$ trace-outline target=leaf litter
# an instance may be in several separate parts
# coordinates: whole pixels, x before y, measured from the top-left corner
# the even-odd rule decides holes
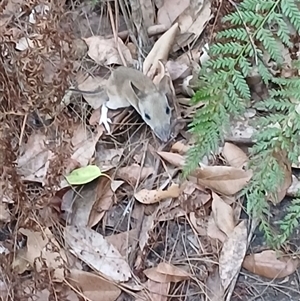
[[[180,173],[185,163],[187,150],[195,143],[187,132],[187,119],[195,114],[195,108],[189,103],[193,79],[203,61],[207,59],[205,35],[209,32],[214,3],[210,1],[154,1],[151,6],[147,1],[139,0],[148,35],[154,38],[142,65],[139,48],[130,29],[119,21],[127,20],[122,6],[112,13],[109,3],[107,16],[98,17],[96,9],[89,4],[74,11],[79,34],[74,42],[76,57],[73,63],[76,75],[74,89],[96,93],[73,92],[69,93],[66,86],[59,105],[59,115],[67,125],[60,127],[54,122],[46,129],[33,129],[18,137],[19,150],[14,161],[19,178],[16,183],[30,191],[30,202],[22,205],[26,214],[21,215],[17,233],[24,238],[23,247],[6,249],[8,253],[14,253],[13,270],[19,275],[37,272],[43,277],[46,270],[52,282],[67,283],[64,294],[77,301],[80,296],[91,300],[113,301],[127,294],[134,300],[166,300],[179,298],[179,290],[186,296],[196,288],[196,294],[204,298],[202,286],[206,286],[207,296],[212,300],[225,300],[242,267],[254,274],[272,279],[290,276],[299,266],[298,260],[282,252],[278,255],[272,249],[246,255],[250,234],[245,217],[241,217],[242,205],[238,196],[254,174],[247,167],[248,157],[247,146],[240,147],[241,142],[249,142],[255,129],[250,125],[255,114],[250,113],[231,124],[231,131],[216,157],[207,158],[187,180],[181,180]],[[115,112],[109,111],[108,116],[112,121],[110,135],[99,122],[101,113],[100,108],[108,98],[105,89],[110,70],[114,65],[137,66],[158,85],[163,80],[167,79],[171,105],[182,124],[169,145],[162,145],[131,109],[120,109]],[[1,188],[1,222],[10,224],[15,218],[12,209],[20,200]],[[283,159],[285,154],[277,154],[285,169],[285,179],[272,202],[278,205],[291,189],[292,169]],[[15,28],[16,49],[21,53],[35,51],[35,36],[25,37]],[[50,300],[50,290],[41,287],[35,291],[41,299]],[[7,15],[12,15],[22,8],[22,1],[16,1],[16,6],[6,6]],[[54,76],[55,68],[49,68],[48,79]],[[34,25],[40,21],[32,15],[30,19]],[[183,53],[179,50],[191,45],[192,49]],[[80,14],[83,10],[88,17],[83,19]],[[24,130],[23,123],[27,117],[18,125]],[[29,291],[29,284],[21,293]],[[80,102],[76,96],[82,95]],[[147,145],[146,151],[141,145]]]

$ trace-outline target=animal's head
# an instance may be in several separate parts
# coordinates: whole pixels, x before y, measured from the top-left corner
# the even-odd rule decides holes
[[[145,92],[140,90],[132,83],[130,83],[135,93],[139,100],[137,104],[138,105],[138,109],[143,119],[149,126],[152,129],[156,136],[164,142],[167,142],[170,137],[171,131],[171,117],[172,113],[168,102],[167,93],[167,81],[166,76],[160,83],[156,89],[156,87],[150,91]]]

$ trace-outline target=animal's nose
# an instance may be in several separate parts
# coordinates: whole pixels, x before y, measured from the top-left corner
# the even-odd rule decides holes
[[[165,126],[157,128],[155,128],[155,132],[156,136],[164,142],[167,142],[169,140],[171,129],[170,131],[170,127],[169,125],[165,125]]]

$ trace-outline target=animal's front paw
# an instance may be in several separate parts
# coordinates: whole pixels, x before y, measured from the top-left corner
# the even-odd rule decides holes
[[[103,104],[101,110],[101,116],[99,121],[99,125],[103,124],[106,130],[109,134],[111,133],[109,123],[113,123],[112,122],[110,118],[109,119],[107,115],[108,113],[108,109],[105,104]]]

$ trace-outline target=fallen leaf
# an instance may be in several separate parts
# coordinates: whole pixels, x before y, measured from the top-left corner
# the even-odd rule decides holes
[[[20,275],[24,273],[26,271],[30,269],[30,266],[26,258],[27,249],[25,248],[20,249],[16,250],[16,254],[13,260],[12,267],[14,272],[16,272]]]
[[[97,271],[103,274],[107,277],[117,282],[123,282],[129,280],[131,277],[131,270],[128,264],[115,247],[108,243],[102,235],[93,230],[86,227],[68,226],[65,229],[65,238],[66,242],[71,248],[71,252],[83,261],[92,267]]]
[[[102,65],[113,65],[111,64],[123,65],[123,62],[119,54],[118,45],[127,65],[132,65],[132,57],[130,52],[128,48],[124,44],[121,38],[118,37],[116,43],[115,38],[110,38],[108,39],[104,37],[100,36],[92,36],[83,40],[88,44],[88,48],[89,46],[88,54],[97,64]]]
[[[137,229],[134,229],[132,230],[105,237],[106,241],[111,244],[119,251],[122,256],[126,257],[128,252],[131,248],[132,245],[134,241],[136,241],[138,237],[138,233]]]
[[[180,78],[184,78],[189,75],[190,75],[191,71],[191,67],[183,63],[177,61],[173,61],[169,60],[166,64],[166,67],[168,71],[170,74],[172,80],[174,81]]]
[[[135,186],[138,180],[142,181],[148,177],[150,175],[154,173],[154,168],[152,167],[141,167],[140,165],[136,164],[132,164],[132,165],[124,167],[118,169],[116,174],[116,178],[120,178],[127,182],[128,183],[133,186]]]
[[[94,165],[90,165],[83,167],[73,170],[70,174],[66,176],[66,179],[70,185],[81,185],[86,184],[94,180],[102,175],[102,173],[99,167]]]
[[[143,64],[143,73],[151,78],[153,78],[154,74],[155,74],[158,67],[159,61],[167,61],[171,47],[172,47],[174,40],[178,31],[178,23],[174,23],[171,28],[160,37],[156,42],[146,58]]]
[[[248,158],[244,151],[243,152],[240,148],[233,144],[228,142],[227,141],[224,145],[222,153],[224,157],[230,166],[238,168],[241,168],[245,166],[249,159]]]
[[[199,37],[205,28],[212,16],[211,11],[211,1],[206,1],[190,0],[190,4],[181,14],[174,22],[178,22],[179,26],[180,34],[176,38],[173,49],[171,49],[175,52],[185,46],[192,42]]]
[[[62,211],[64,208],[65,212],[64,215],[69,225],[86,226],[88,225],[89,217],[94,204],[96,200],[96,193],[99,179],[98,181],[93,182],[83,186],[79,193],[75,193],[73,189],[71,189],[64,195],[62,203]]]
[[[163,158],[165,160],[174,166],[179,167],[183,167],[185,163],[185,159],[182,155],[170,152],[166,152],[158,151],[157,154]]]
[[[204,167],[198,168],[191,174],[197,178],[199,184],[209,188],[221,194],[229,195],[234,195],[245,187],[253,175],[251,170],[246,171],[242,169],[232,167],[224,166],[206,166]]]
[[[168,294],[170,286],[170,283],[161,283],[148,279],[143,285],[148,290],[144,290],[138,294],[140,297],[136,298],[135,301],[156,300],[154,301],[167,301],[168,299]]]
[[[234,216],[234,211],[231,206],[230,206],[223,201],[216,193],[212,192],[212,197],[213,199],[212,203],[212,207],[213,217],[217,226],[222,231],[228,236],[231,234],[235,227]]]
[[[172,25],[174,20],[190,5],[190,1],[188,0],[176,0],[178,1],[170,0],[164,0],[162,6],[158,9],[157,16],[157,23],[159,24],[163,24],[168,28]]]
[[[225,291],[222,285],[220,276],[218,266],[216,266],[213,272],[209,274],[209,275],[206,282],[206,288],[207,300],[212,301],[224,301],[225,299]]]
[[[223,288],[226,290],[231,282],[235,276],[240,270],[242,264],[247,250],[247,237],[248,233],[247,228],[247,221],[243,220],[240,224],[236,226],[233,232],[232,232],[224,243],[219,260],[219,272]]]
[[[73,144],[74,152],[71,157],[71,159],[77,161],[81,167],[87,166],[89,162],[95,152],[95,148],[96,144],[103,133],[99,128],[97,129],[96,133],[94,133],[88,132],[86,128],[81,124],[77,129],[75,132],[77,132],[78,137],[75,145]],[[72,141],[73,142],[73,138]]]
[[[215,220],[211,214],[208,219],[207,231],[207,235],[211,238],[221,240],[219,241],[223,242],[225,241],[227,237],[225,233],[220,230],[216,224]]]
[[[257,275],[265,277],[271,279],[276,279],[283,278],[290,275],[295,272],[299,265],[299,259],[294,259],[289,256],[285,256],[283,252],[279,251],[278,252],[271,250],[267,250],[262,252],[249,255],[246,256],[243,263],[243,267],[249,271]]]
[[[152,214],[153,215],[144,216],[142,225],[141,230],[139,236],[139,246],[141,251],[143,251],[145,246],[147,245],[150,237],[150,234],[154,226],[154,220],[155,216]]]
[[[110,281],[108,281],[92,273],[75,269],[71,269],[69,274],[68,281],[72,286],[80,290],[85,298],[91,301],[114,301],[118,298],[121,293],[120,289]]]
[[[178,154],[182,155],[186,154],[191,147],[192,146],[185,145],[187,144],[182,141],[178,141],[176,142],[172,145],[171,150],[173,152],[180,153]]]
[[[65,265],[67,261],[65,253],[63,249],[61,249],[50,230],[46,228],[41,232],[37,232],[24,228],[22,228],[18,231],[27,237],[27,250],[26,254],[23,254],[24,256],[31,266],[37,269],[37,271],[41,271],[43,263],[46,263],[49,268],[54,270],[54,276],[53,281],[60,282],[64,280]],[[42,264],[40,258],[44,259]]]
[[[174,283],[179,282],[190,278],[190,274],[188,273],[184,270],[173,265],[168,263],[162,262],[163,263],[159,263],[157,267],[152,268],[144,270],[143,273],[150,279],[157,282],[161,283],[176,282]]]
[[[106,177],[101,177],[99,180],[97,189],[96,194],[96,200],[92,208],[89,218],[88,226],[91,227],[95,226],[103,217],[104,215],[111,207],[112,206],[114,193],[112,189],[110,180]],[[123,183],[119,183],[120,186]],[[116,189],[116,187],[113,188]]]
[[[47,173],[50,161],[55,155],[50,151],[45,143],[48,139],[45,135],[40,132],[36,132],[29,137],[27,143],[23,147],[22,155],[18,157],[16,161],[18,170],[18,174],[21,175],[23,180],[39,182],[43,184]]]
[[[193,226],[196,231],[197,231],[198,235],[203,236],[209,235],[207,233],[208,221],[208,217],[197,217],[195,213],[193,212],[191,212],[189,216],[190,220],[190,222]]]
[[[173,184],[166,190],[149,190],[145,189],[138,191],[140,192],[135,193],[134,197],[140,202],[144,204],[153,204],[167,198],[175,198],[179,196],[180,194],[180,190],[179,185],[175,184]]]
[[[118,166],[119,164],[125,148],[121,148],[115,149],[116,148],[108,149],[101,145],[97,148],[95,158],[95,164],[101,168],[102,172],[104,172],[108,170]]]

